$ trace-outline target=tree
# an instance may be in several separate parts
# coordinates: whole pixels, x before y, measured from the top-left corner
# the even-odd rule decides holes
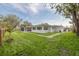
[[[67,18],[71,19],[73,23],[73,24],[75,27],[74,26],[76,34],[79,36],[79,4],[77,3],[63,3],[61,4],[50,4],[51,9],[55,8],[56,11],[60,14],[66,17]]]
[[[2,46],[2,40],[4,36],[3,24],[2,19],[3,21],[3,16],[0,16],[0,46]]]
[[[21,27],[26,28],[23,30],[31,31],[31,28],[32,24],[31,23],[27,21],[23,21],[23,24],[21,24]]]
[[[21,22],[21,19],[15,15],[8,15],[3,18],[3,23],[1,23],[5,26],[4,27],[6,30],[7,31],[9,32],[9,39],[12,39],[11,34],[19,23]]]
[[[23,22],[24,27],[29,26],[33,25],[29,22],[27,21],[26,21]]]

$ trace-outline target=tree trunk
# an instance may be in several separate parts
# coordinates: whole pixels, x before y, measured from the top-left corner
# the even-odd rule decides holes
[[[2,39],[1,28],[0,31],[0,46],[2,46]]]
[[[9,32],[9,39],[13,38],[11,36],[11,34],[13,33]]]
[[[4,29],[0,28],[0,46],[2,46],[2,42],[3,36],[3,30]]]
[[[76,34],[79,36],[79,22],[78,24],[79,21],[78,21],[76,26],[77,28]]]
[[[76,17],[78,16],[76,11],[74,11],[73,14],[73,21],[75,25],[75,31],[77,35],[78,37],[79,35],[79,19]]]

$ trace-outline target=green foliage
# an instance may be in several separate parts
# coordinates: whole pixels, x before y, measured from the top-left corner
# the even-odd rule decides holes
[[[76,13],[79,14],[78,11],[79,13],[79,4],[77,3],[60,3],[58,4],[50,4],[50,6],[53,10],[54,7],[57,13],[58,12],[60,14],[61,14],[67,18],[68,18],[72,19],[73,15],[72,15],[74,11],[78,12]]]
[[[79,37],[78,37],[73,33],[72,32],[68,33],[64,33],[59,35],[60,36],[56,36],[53,38],[49,38],[38,36],[39,35],[35,33],[31,33],[17,32],[12,32],[12,36],[14,40],[13,40],[11,44],[7,43],[5,40],[7,39],[7,37],[8,33],[5,34],[4,43],[5,42],[4,44],[0,49],[0,55],[19,55],[23,56],[21,55],[34,56],[32,55],[37,56],[37,55],[40,56],[47,56],[45,55],[49,56],[53,56],[56,55],[54,56],[59,55],[79,55],[78,51],[79,53]]]
[[[22,19],[20,19],[15,15],[8,15],[4,17],[3,20],[3,21],[8,32],[9,32],[13,31],[16,27],[18,24],[19,26],[19,24],[21,20]]]
[[[55,9],[58,13],[63,15],[65,18],[70,18],[68,19],[72,20],[73,27],[74,29],[74,33],[75,31],[78,37],[79,35],[79,3],[61,3],[57,4],[50,4],[51,8],[55,8]]]
[[[32,26],[32,24],[31,23],[27,21],[23,21],[23,25],[22,23],[21,26],[27,28],[28,26]]]

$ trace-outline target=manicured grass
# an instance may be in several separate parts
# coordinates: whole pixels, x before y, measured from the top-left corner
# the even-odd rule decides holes
[[[56,49],[60,50],[59,51],[59,54],[56,55],[69,55],[67,56],[71,55],[72,56],[73,55],[74,56],[78,55],[79,57],[79,37],[75,35],[77,34],[71,32],[69,33],[64,33],[60,35],[53,38],[52,37],[50,41],[55,43],[56,45]],[[51,44],[52,44],[52,43],[51,42]],[[54,44],[54,46],[55,46],[55,45]]]
[[[75,34],[71,32],[67,33],[63,33],[59,35],[54,37],[55,38],[49,38],[38,36],[38,35],[34,33],[30,33],[18,32],[14,32],[13,31],[12,36],[14,40],[13,39],[12,43],[8,43],[5,41],[7,38],[7,34],[9,33],[6,33],[5,38],[3,43],[4,43],[2,47],[0,47],[0,55],[15,55],[13,56],[18,55],[16,56],[21,55],[23,55],[30,56],[28,55],[33,56],[50,56],[65,55],[79,55],[79,37],[75,35]]]
[[[46,33],[35,33],[37,34],[47,36],[48,36],[58,33],[56,32],[48,32]]]
[[[14,40],[11,44],[4,42],[3,48],[2,46],[0,49],[0,55],[45,55],[45,51],[44,50],[46,47],[48,43],[47,38],[38,36],[36,34],[30,33],[17,32],[13,32],[15,33],[12,33],[12,36]],[[6,37],[7,37],[7,36],[6,35]],[[4,39],[4,41],[5,41],[5,40]]]

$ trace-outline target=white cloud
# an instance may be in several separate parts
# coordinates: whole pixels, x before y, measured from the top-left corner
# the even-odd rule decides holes
[[[54,20],[44,21],[52,25],[59,25],[68,26],[72,25],[68,22],[71,20],[67,19],[62,19],[58,20]]]
[[[34,14],[36,14],[40,12],[40,10],[45,10],[45,9],[49,11],[54,11],[54,9],[52,10],[49,5],[50,4],[44,3],[11,3],[9,4],[7,3],[2,5],[9,7],[9,5],[10,5],[18,11],[18,10],[23,13],[31,12],[29,13]]]
[[[15,4],[9,4],[13,6],[12,7],[16,8],[15,9],[20,11],[24,13],[28,13],[27,12],[24,8],[24,5],[19,3],[20,4],[17,3],[13,3]]]
[[[70,19],[62,19],[58,20],[60,19],[56,20],[52,20],[54,19],[48,20],[50,19],[45,19],[45,20],[44,22],[44,18],[43,20],[40,20],[40,21],[36,23],[34,21],[35,26],[36,24],[47,23],[51,25],[59,25],[68,26],[68,27],[72,24],[69,23]]]
[[[39,11],[40,6],[39,8],[40,4],[29,4],[28,7],[29,5],[29,10],[30,10],[34,13],[38,13]]]
[[[52,10],[49,5],[50,4],[44,3],[15,3],[11,4],[13,3],[9,4],[13,6],[11,7],[17,8],[15,9],[19,10],[24,13],[30,12],[32,14],[36,14],[40,12],[38,11],[45,9],[45,8],[49,10],[49,11],[53,11]]]
[[[16,3],[12,4],[9,4],[13,6],[11,7],[17,8],[15,9],[19,10],[24,13],[27,13],[28,11],[35,14],[39,12],[41,10],[39,9],[43,9],[40,7],[43,7],[43,4],[31,3],[25,3],[27,4],[21,3]]]

